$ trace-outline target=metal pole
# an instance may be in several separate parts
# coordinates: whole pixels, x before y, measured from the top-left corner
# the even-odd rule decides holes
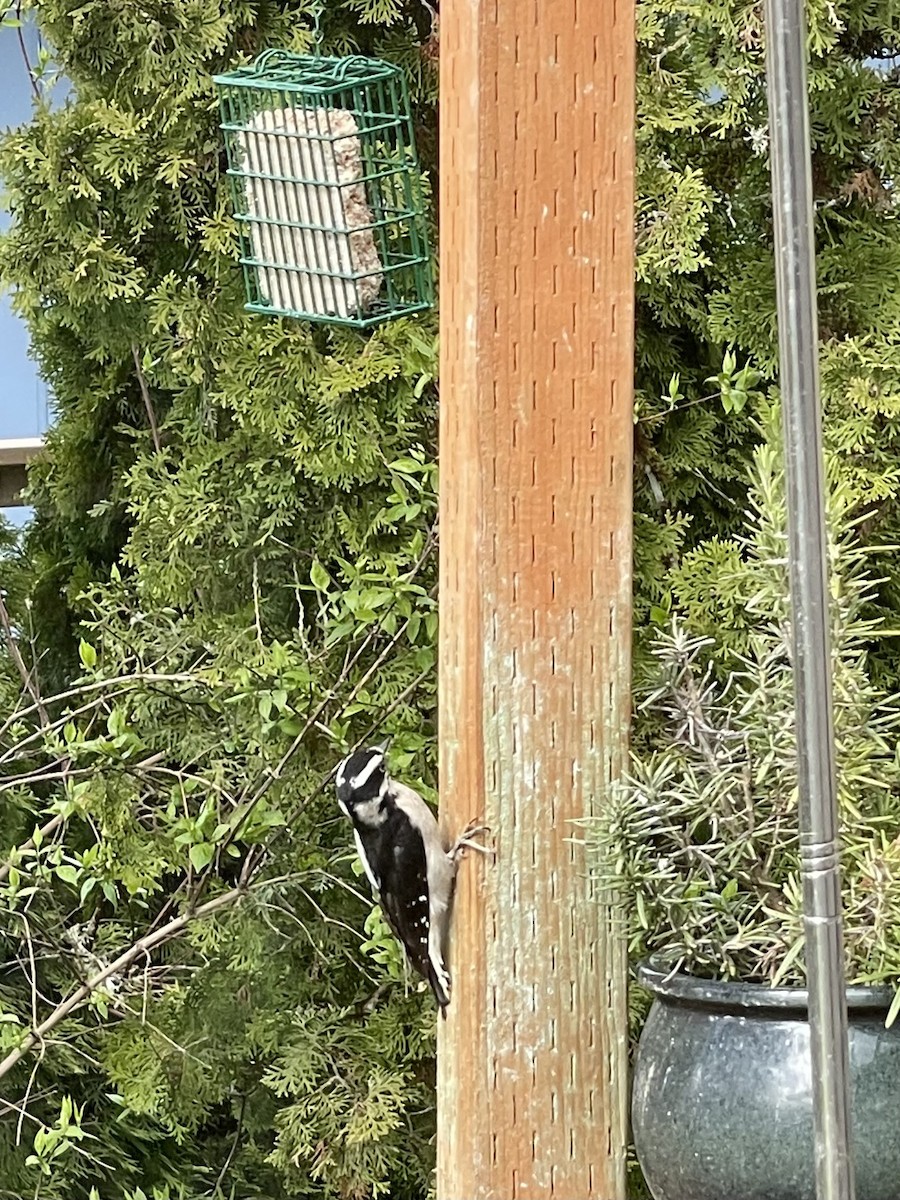
[[[816,1189],[819,1200],[853,1200],[855,1193],[850,1149],[849,1072],[834,753],[823,463],[819,377],[811,163],[806,68],[806,20],[803,0],[766,0],[767,75],[774,212],[781,383],[787,487],[801,845],[815,1128]]]

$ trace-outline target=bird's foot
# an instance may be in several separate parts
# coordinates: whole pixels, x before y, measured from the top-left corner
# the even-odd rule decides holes
[[[479,824],[474,818],[457,838],[453,846],[448,852],[448,856],[453,864],[457,865],[465,855],[466,850],[470,849],[493,857],[495,853],[493,848],[485,846],[473,840],[478,835],[490,833],[490,828],[483,824]]]

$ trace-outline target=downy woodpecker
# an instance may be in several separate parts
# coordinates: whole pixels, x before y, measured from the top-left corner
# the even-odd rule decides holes
[[[352,823],[356,847],[364,869],[390,927],[403,946],[413,967],[428,981],[443,1015],[450,1000],[451,981],[445,958],[451,903],[459,861],[467,847],[490,853],[469,838],[485,829],[471,824],[448,852],[443,845],[435,816],[418,792],[390,778],[384,762],[389,740],[351,754],[340,763],[336,776],[338,805]]]

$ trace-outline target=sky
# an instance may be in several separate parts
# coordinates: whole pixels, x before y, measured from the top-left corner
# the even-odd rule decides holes
[[[34,365],[28,357],[28,335],[23,325],[11,310],[8,296],[3,295],[0,301],[0,351],[4,368],[0,374],[0,437],[34,436],[44,431],[48,420],[46,387],[39,378]],[[4,80],[0,95],[0,126],[3,130],[28,120],[31,112],[31,89],[16,30],[0,27],[0,79]],[[0,227],[6,227],[9,221],[5,211],[0,211]],[[26,30],[28,41],[34,42],[34,34]]]
[[[2,366],[0,373],[0,439],[38,435],[45,430],[49,422],[48,391],[28,355],[28,334],[23,324],[12,311],[8,296],[0,293],[0,359]],[[0,92],[0,130],[29,120],[31,111],[31,88],[18,38],[18,30],[0,27],[0,78],[3,82]],[[18,525],[28,519],[28,509],[0,509],[3,515]],[[36,50],[36,37],[34,31],[25,29],[23,33],[32,55]],[[0,201],[0,229],[8,226],[8,218]]]

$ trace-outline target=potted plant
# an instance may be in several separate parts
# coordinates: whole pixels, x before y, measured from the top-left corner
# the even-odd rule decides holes
[[[802,934],[802,898],[795,772],[783,475],[772,440],[756,453],[750,536],[742,543],[709,542],[681,569],[681,597],[690,625],[677,621],[656,646],[656,679],[642,707],[641,729],[652,749],[637,749],[632,777],[613,799],[598,829],[607,870],[621,897],[632,956],[644,959],[637,976],[654,997],[636,1056],[632,1105],[634,1140],[654,1200],[815,1200],[811,1080]],[[900,1200],[900,1022],[892,1023],[900,1005],[900,763],[897,704],[872,679],[867,656],[878,629],[864,614],[873,590],[855,534],[851,495],[831,471],[830,505],[835,722],[843,848],[842,854],[857,1200]],[[713,590],[697,560],[717,564]]]

